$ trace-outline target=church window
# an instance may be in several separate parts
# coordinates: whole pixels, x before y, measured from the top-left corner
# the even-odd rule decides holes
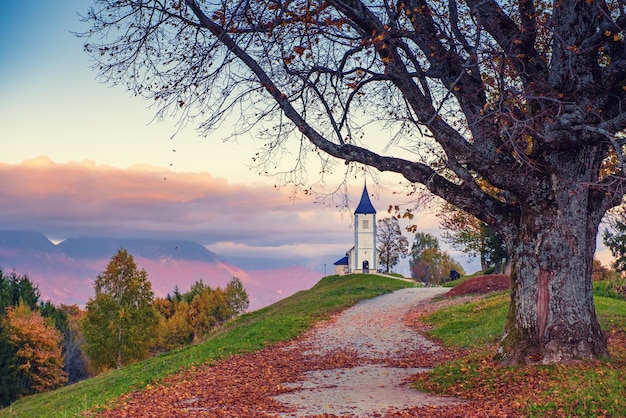
[[[362,229],[369,229],[369,220],[362,220]]]

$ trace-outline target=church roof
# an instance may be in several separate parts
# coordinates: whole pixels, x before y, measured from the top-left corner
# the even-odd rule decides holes
[[[348,256],[345,256],[334,263],[334,265],[348,265],[349,263]]]
[[[356,209],[354,213],[357,214],[375,214],[376,212],[370,200],[366,185],[365,184],[363,191],[360,202]]]

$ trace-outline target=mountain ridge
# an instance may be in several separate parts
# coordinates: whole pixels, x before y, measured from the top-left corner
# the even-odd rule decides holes
[[[123,248],[134,256],[138,256],[150,259],[171,258],[194,260],[202,260],[212,262],[218,262],[222,261],[218,256],[200,244],[189,240],[166,240],[144,239],[122,239],[103,237],[89,237],[85,238],[69,238],[56,245],[65,254],[75,259],[85,259],[100,258],[107,254],[114,254],[118,249]]]
[[[32,231],[0,230],[0,270],[12,269],[18,274],[27,276],[38,285],[42,298],[56,304],[71,304],[84,305],[93,294],[93,281],[103,271],[113,255],[121,248],[126,249],[133,257],[138,267],[146,270],[156,297],[164,297],[177,287],[182,291],[189,289],[193,283],[199,280],[214,287],[223,287],[234,277],[239,277],[250,296],[250,309],[254,310],[275,302],[300,290],[308,289],[322,278],[322,274],[304,266],[293,265],[286,267],[278,262],[274,269],[244,269],[230,263],[198,243],[187,240],[128,239],[100,237],[70,238],[57,244],[52,243],[44,234]]]

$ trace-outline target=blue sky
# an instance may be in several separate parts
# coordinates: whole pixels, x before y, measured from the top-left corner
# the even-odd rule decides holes
[[[199,138],[192,127],[187,128],[172,141],[171,137],[176,130],[172,120],[160,123],[152,122],[154,112],[146,107],[151,103],[133,96],[121,86],[112,87],[96,81],[96,72],[90,69],[90,61],[82,46],[84,41],[73,34],[87,29],[76,14],[84,13],[89,2],[74,0],[55,1],[49,0],[2,1],[0,19],[0,89],[2,96],[0,107],[0,139],[11,146],[4,149],[1,158],[3,162],[16,163],[44,154],[58,163],[88,159],[104,164],[125,167],[135,164],[145,164],[167,167],[180,171],[199,171],[209,169],[216,174],[235,179],[249,176],[245,166],[250,160],[249,150],[236,144],[224,144],[217,138]]]

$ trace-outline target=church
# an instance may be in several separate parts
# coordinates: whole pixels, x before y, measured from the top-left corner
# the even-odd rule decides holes
[[[366,185],[364,185],[362,195],[359,203],[354,213],[354,245],[346,254],[346,256],[335,262],[335,274],[341,275],[352,273],[368,273],[371,271],[376,272],[378,269],[378,259],[376,225],[376,212],[370,200]]]

